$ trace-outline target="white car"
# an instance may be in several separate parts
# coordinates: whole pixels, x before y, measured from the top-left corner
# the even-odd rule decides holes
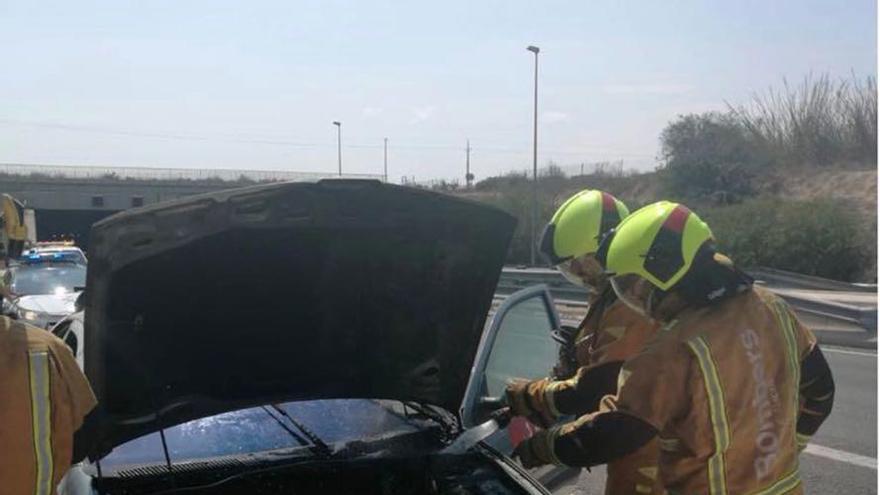
[[[68,316],[64,319],[56,324],[51,330],[52,333],[63,341],[71,350],[80,368],[84,370],[84,345],[84,313],[80,311]]]
[[[25,250],[22,254],[22,259],[62,259],[83,265],[87,264],[87,259],[84,252],[77,246],[67,243],[39,243],[34,246]]]
[[[41,328],[49,329],[62,319],[75,311],[75,303],[79,291],[83,290],[86,282],[86,266],[72,262],[47,262],[41,261],[37,263],[20,264],[9,268],[5,273],[6,285],[18,297],[5,300],[3,306],[3,313]]]

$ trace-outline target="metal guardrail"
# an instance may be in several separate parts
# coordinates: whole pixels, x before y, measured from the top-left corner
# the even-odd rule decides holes
[[[855,324],[869,331],[876,332],[877,328],[877,307],[870,308],[860,307],[852,305],[829,302],[803,297],[794,296],[789,294],[778,294],[784,299],[797,311],[823,317]]]
[[[749,270],[749,274],[757,280],[762,281],[767,285],[773,287],[785,287],[795,289],[818,290],[826,290],[852,292],[877,292],[877,284],[858,284],[840,281],[819,277],[801,274],[765,267],[757,267]]]
[[[828,290],[842,292],[872,292],[869,287],[796,274],[773,269],[758,269],[750,272],[759,282],[770,290],[779,289],[783,298],[787,300],[796,311],[816,315],[857,325],[868,331],[877,332],[877,309],[876,301],[872,308],[839,301],[827,301],[811,297],[804,297],[793,294],[791,290]],[[553,297],[570,305],[586,304],[588,293],[586,289],[571,284],[555,270],[540,268],[510,268],[503,269],[496,291],[498,295],[508,295],[521,289],[536,284],[547,284]]]

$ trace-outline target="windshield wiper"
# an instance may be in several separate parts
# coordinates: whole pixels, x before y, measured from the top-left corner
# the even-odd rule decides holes
[[[302,436],[296,434],[291,430],[286,430],[304,445],[307,445],[303,436],[309,440],[316,454],[323,458],[328,459],[333,457],[333,452],[332,448],[313,432],[303,424],[292,417],[283,408],[276,404],[271,404],[270,406],[289,421],[293,425],[298,429]],[[277,420],[278,419],[273,415],[271,416]]]
[[[282,420],[269,411],[268,407],[262,405],[262,408],[266,413],[268,415],[279,424],[279,426],[283,429],[302,446],[308,447],[312,445],[306,438],[296,432]]]
[[[448,417],[441,413],[433,409],[428,405],[410,401],[401,401],[405,409],[408,408],[413,410],[423,417],[433,421],[438,424],[442,428],[444,436],[449,440],[455,438],[460,429],[456,420],[452,416]]]

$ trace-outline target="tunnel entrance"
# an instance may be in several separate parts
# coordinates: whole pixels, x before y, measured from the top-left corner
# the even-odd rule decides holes
[[[88,250],[89,235],[91,224],[118,212],[118,210],[75,210],[35,209],[36,228],[38,241],[47,241],[63,239],[70,239],[75,241],[76,245],[84,250]]]

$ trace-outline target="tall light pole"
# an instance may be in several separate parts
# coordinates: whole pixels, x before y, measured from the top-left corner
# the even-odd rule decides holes
[[[384,140],[384,161],[383,159],[384,167],[384,182],[387,183],[388,181],[388,139],[387,136]]]
[[[333,121],[333,125],[337,127],[338,131],[338,175],[342,177],[342,163],[341,140],[341,129],[342,123],[338,121]]]
[[[536,254],[538,211],[538,193],[537,170],[537,135],[538,113],[538,55],[540,51],[539,47],[530,45],[526,49],[535,54],[534,91],[534,110],[533,133],[533,188],[532,209],[531,226],[530,249],[530,260],[531,266],[535,266],[536,262]]]
[[[470,159],[471,149],[469,140],[468,138],[466,145],[466,173],[465,177],[466,181],[466,189],[470,189],[472,180],[473,180],[473,176],[470,171]]]

